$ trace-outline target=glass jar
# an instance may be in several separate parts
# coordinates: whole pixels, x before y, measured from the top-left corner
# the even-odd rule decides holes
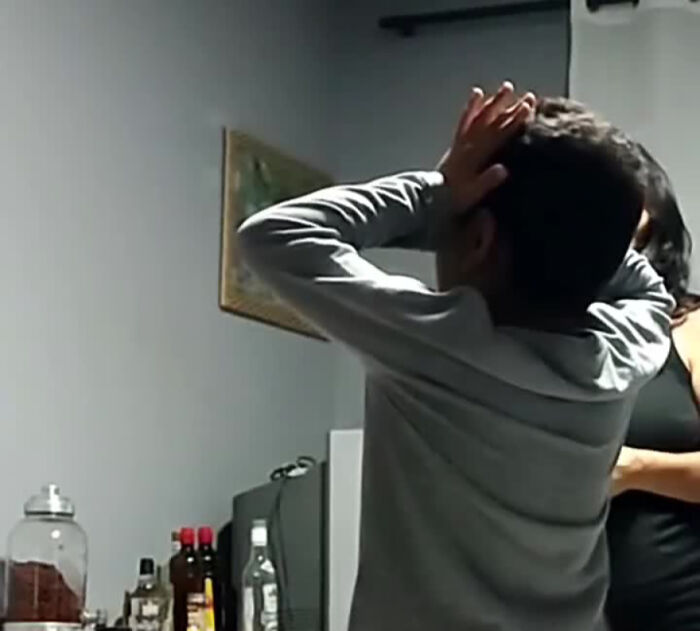
[[[9,534],[6,561],[5,600],[5,627],[7,631],[28,631],[30,627],[44,629],[47,625],[52,629],[79,627],[84,609],[87,577],[87,539],[84,531],[74,519],[75,511],[72,501],[61,495],[57,485],[48,485],[27,501],[24,507],[25,516]]]

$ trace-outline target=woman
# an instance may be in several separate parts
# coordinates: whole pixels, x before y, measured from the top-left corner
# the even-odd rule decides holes
[[[691,245],[668,175],[644,149],[649,168],[646,207],[635,241],[635,247],[646,254],[677,301],[672,333],[673,345],[667,362],[660,374],[641,391],[631,419],[628,435],[613,474],[613,498],[607,527],[611,561],[611,581],[607,609],[612,631],[700,631],[700,413],[698,409],[700,394],[700,298],[688,292],[689,264]]]

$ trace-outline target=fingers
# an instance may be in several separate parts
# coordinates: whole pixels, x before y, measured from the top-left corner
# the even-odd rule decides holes
[[[537,103],[537,99],[536,95],[532,92],[527,92],[522,98],[522,100],[526,103],[533,109],[534,109]]]
[[[470,207],[496,188],[507,178],[507,172],[503,165],[493,165],[494,156],[504,143],[520,130],[523,124],[533,113],[536,103],[535,94],[528,93],[516,99],[513,85],[509,82],[504,82],[494,96],[486,98],[482,90],[475,87],[461,115],[453,145],[438,166],[443,172],[458,173],[460,177],[454,177],[453,181],[461,182],[463,207]]]
[[[513,106],[516,101],[513,83],[507,81],[502,84],[497,93],[493,98],[489,106],[488,119],[489,122],[493,121],[496,117]]]
[[[493,134],[493,143],[491,147],[492,150],[497,150],[518,132],[526,121],[533,115],[536,104],[536,96],[532,93],[527,93],[522,97],[513,105],[496,117],[491,126]]]
[[[508,126],[514,118],[522,120],[523,115],[526,118],[534,109],[536,105],[536,97],[532,92],[528,92],[515,102],[508,108],[500,113],[494,120],[494,127],[501,128]]]
[[[505,81],[494,96],[486,100],[477,116],[473,120],[473,125],[484,126],[488,125],[505,110],[506,110],[514,103],[514,87],[511,82]]]
[[[519,128],[533,113],[533,107],[527,102],[521,102],[512,115],[504,121],[500,127],[501,130],[507,131]]]
[[[521,129],[523,124],[533,115],[534,109],[529,99],[520,99],[513,109],[500,117],[494,124],[496,134],[499,146],[510,138]]]
[[[456,140],[471,126],[472,122],[482,109],[484,101],[484,92],[478,87],[474,87],[460,119],[456,132]]]
[[[488,128],[492,130],[504,130],[510,132],[523,123],[534,109],[536,102],[535,94],[528,92],[522,97],[516,100],[513,83],[505,81],[494,96],[486,98],[483,91],[477,87],[473,88],[470,98],[464,108],[456,130],[454,142],[458,143],[470,131],[484,130]]]

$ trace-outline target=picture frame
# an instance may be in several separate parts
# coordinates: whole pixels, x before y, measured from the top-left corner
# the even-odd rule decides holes
[[[288,306],[279,300],[246,266],[242,259],[237,239],[237,229],[246,218],[274,204],[333,185],[330,176],[278,150],[248,134],[227,128],[224,132],[224,177],[220,269],[219,306],[223,311],[249,318],[313,338],[325,339],[316,329]]]

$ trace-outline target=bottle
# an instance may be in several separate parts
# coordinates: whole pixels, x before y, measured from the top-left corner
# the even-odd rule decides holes
[[[233,525],[230,519],[216,534],[217,568],[219,580],[219,594],[220,600],[217,608],[218,620],[218,631],[237,631],[239,623],[238,608],[238,596],[239,590],[234,588],[233,581],[231,580]],[[235,583],[239,586],[240,574],[236,579]]]
[[[171,540],[170,544],[171,550],[171,554],[169,560],[163,567],[161,573],[161,581],[167,593],[168,600],[166,617],[164,625],[164,631],[174,631],[174,600],[173,587],[170,575],[170,569],[173,559],[177,556],[181,549],[180,538],[180,533],[177,531],[171,531]]]
[[[203,631],[203,611],[204,599],[203,584],[198,556],[195,550],[195,531],[191,528],[183,528],[180,533],[181,550],[170,562],[170,577],[173,587],[174,605],[173,609],[174,631]]]
[[[276,571],[268,550],[268,535],[267,524],[265,520],[254,520],[251,531],[251,549],[250,558],[244,569],[241,584],[242,590],[241,617],[241,631],[278,631],[279,625],[278,598],[278,591]]]
[[[167,599],[166,595],[156,581],[155,563],[152,558],[141,558],[139,566],[139,575],[137,587],[130,597],[130,621],[129,626],[135,631],[160,631],[165,618]]]
[[[198,534],[198,551],[201,571],[203,579],[205,600],[204,611],[204,631],[218,631],[220,622],[219,607],[220,596],[219,592],[220,584],[219,582],[216,553],[213,547],[214,537],[212,528],[207,526],[199,529]]]
[[[102,609],[97,609],[92,611],[87,610],[83,612],[81,623],[83,631],[101,631],[107,628],[108,618],[108,614],[106,610]]]

